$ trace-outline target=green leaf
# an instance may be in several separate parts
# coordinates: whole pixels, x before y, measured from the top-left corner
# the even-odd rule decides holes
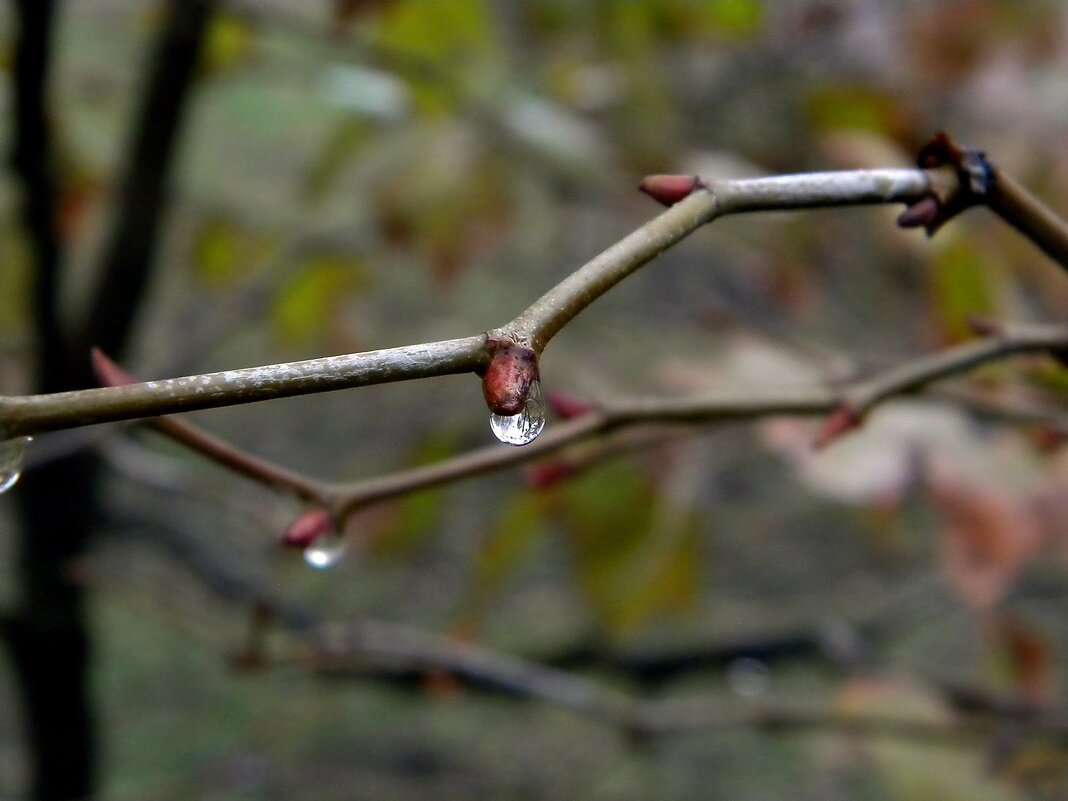
[[[443,489],[430,489],[408,494],[396,504],[392,525],[389,530],[375,539],[372,550],[376,556],[393,556],[405,554],[420,546],[432,534],[436,531],[440,520],[444,493]],[[456,449],[456,437],[453,432],[440,431],[432,434],[419,448],[410,464],[414,467],[438,462],[454,454]]]
[[[995,315],[997,309],[994,267],[973,242],[962,237],[957,239],[939,252],[931,269],[932,294],[935,300],[938,326],[946,342],[960,342],[974,337],[969,320],[978,317]]]
[[[758,0],[706,0],[707,13],[715,30],[722,33],[735,38],[742,38],[752,36],[759,33],[764,21],[764,4]]]
[[[337,255],[323,255],[311,259],[300,266],[291,280],[276,297],[273,312],[273,322],[277,337],[288,345],[307,344],[323,337],[333,326],[346,298],[366,284],[366,272],[359,260]]]
[[[867,86],[857,85],[841,85],[816,89],[808,98],[808,115],[813,127],[821,131],[855,130],[883,134],[891,134],[901,129],[904,124],[898,102],[886,94]]]
[[[228,219],[207,219],[195,234],[192,249],[192,264],[196,275],[207,286],[214,289],[223,288],[254,271],[272,251],[266,240],[241,229]]]
[[[696,599],[699,585],[699,529],[695,516],[687,510],[673,509],[659,496],[652,481],[632,467],[614,463],[585,474],[562,488],[561,519],[571,539],[579,581],[602,623],[612,632],[627,632],[645,623],[657,614],[689,608]]]
[[[503,56],[491,50],[497,40],[492,29],[493,14],[483,0],[437,0],[430,2],[413,0],[398,3],[382,16],[376,43],[383,51],[399,54],[401,63],[408,62],[414,104],[425,113],[435,115],[451,112],[455,106],[463,81],[474,76],[489,74]]]
[[[201,58],[201,67],[210,74],[229,70],[239,65],[247,59],[252,52],[255,45],[255,31],[245,20],[234,14],[226,12],[217,12],[213,17]]]
[[[540,492],[522,491],[513,496],[504,506],[493,528],[485,538],[475,559],[472,577],[465,599],[461,604],[461,618],[469,621],[481,616],[486,605],[532,547],[537,537],[543,533],[544,523],[545,497]]]
[[[328,140],[308,171],[304,186],[304,196],[310,200],[319,200],[332,191],[339,176],[344,168],[363,148],[370,140],[374,127],[372,121],[352,116],[339,124],[331,134]]]

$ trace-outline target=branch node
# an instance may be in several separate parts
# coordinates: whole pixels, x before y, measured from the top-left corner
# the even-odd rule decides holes
[[[513,416],[521,413],[524,409],[533,384],[539,379],[538,355],[530,346],[509,340],[488,339],[486,347],[491,354],[491,359],[482,379],[483,394],[488,407],[494,415]]]
[[[909,206],[898,219],[898,224],[903,227],[923,227],[929,236],[933,235],[940,227],[966,209],[983,202],[993,190],[996,183],[996,171],[986,158],[986,154],[979,149],[958,145],[946,132],[938,132],[918,153],[917,164],[926,171],[950,166],[957,174],[957,189],[944,199],[933,193]]]

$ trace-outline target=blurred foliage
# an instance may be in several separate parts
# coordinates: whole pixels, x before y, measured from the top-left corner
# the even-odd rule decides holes
[[[634,188],[644,172],[730,175],[902,164],[939,128],[975,145],[1058,208],[1068,208],[1068,169],[1058,158],[1068,131],[1068,12],[1059,3],[959,0],[919,3],[735,0],[376,0],[232,0],[217,15],[205,56],[138,358],[155,374],[227,367],[466,335],[504,322],[570,271],[657,212]],[[335,619],[385,618],[536,654],[601,646],[614,654],[696,652],[816,630],[829,622],[874,631],[867,682],[820,657],[768,658],[767,703],[797,699],[859,712],[898,712],[941,720],[953,710],[932,688],[958,683],[1055,710],[1064,682],[1065,431],[1007,426],[956,408],[905,402],[878,412],[856,436],[816,455],[809,422],[770,420],[592,465],[584,452],[540,468],[567,480],[549,482],[507,473],[413,495],[357,517],[351,536],[367,539],[357,559],[320,574],[272,546],[295,512],[291,503],[149,440],[108,489],[117,520],[147,516],[184,535],[225,569]],[[774,737],[745,726],[635,746],[604,726],[536,704],[313,678],[299,663],[252,675],[226,671],[245,634],[247,609],[213,596],[199,581],[195,558],[180,566],[145,543],[104,538],[88,571],[98,589],[99,675],[109,757],[105,798],[709,798],[1062,798],[1068,771],[1064,749],[1018,740],[933,746],[847,733]],[[931,240],[895,228],[885,209],[728,218],[699,233],[609,294],[567,328],[544,357],[545,384],[587,398],[711,389],[770,390],[828,377],[867,373],[970,336],[975,316],[1057,321],[1068,314],[1068,281],[1027,243],[980,211],[966,213]],[[203,424],[268,457],[333,478],[360,478],[461,453],[490,441],[476,381],[457,377],[204,414]],[[66,295],[75,308],[103,233],[146,48],[159,23],[152,4],[82,0],[64,6],[53,99],[62,148],[62,230],[72,249]],[[27,282],[10,175],[0,187],[0,331],[3,335],[0,388],[18,387],[34,346],[27,336]],[[1065,389],[1063,366],[1038,359],[1014,361],[959,387],[1057,408]],[[713,667],[657,688],[664,697],[732,698],[729,672]],[[19,762],[14,720],[0,720],[4,764]],[[18,777],[0,780],[0,797],[18,795]]]

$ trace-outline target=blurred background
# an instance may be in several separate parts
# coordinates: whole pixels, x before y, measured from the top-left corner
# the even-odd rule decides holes
[[[115,426],[38,438],[21,486],[0,498],[0,611],[26,611],[25,523],[15,506],[41,466],[88,448],[102,459],[97,520],[61,570],[83,596],[100,799],[430,798],[571,799],[1054,799],[1068,794],[1068,730],[1057,722],[1064,689],[1068,469],[1057,412],[1067,376],[1055,361],[1035,358],[994,365],[950,384],[955,393],[887,404],[859,432],[817,455],[809,446],[818,421],[774,420],[708,428],[621,454],[583,448],[536,467],[504,471],[371,508],[352,522],[348,558],[319,572],[277,542],[302,507],[138,427]],[[183,4],[208,9],[184,103],[158,231],[149,231],[151,268],[121,358],[136,376],[156,378],[465,336],[505,323],[571,271],[659,211],[635,186],[648,173],[697,173],[723,177],[908,164],[938,129],[979,148],[1056,208],[1068,208],[1068,10],[1061,3],[700,0],[440,0],[232,0],[214,3],[81,0],[57,3],[47,100],[55,156],[55,237],[64,261],[56,297],[62,321],[88,317],[123,202],[154,52]],[[1068,311],[1068,279],[1034,247],[983,210],[969,212],[930,239],[894,226],[895,208],[745,215],[703,229],[597,301],[555,339],[542,360],[543,387],[589,401],[721,391],[762,393],[870,373],[970,338],[969,318],[1056,322]],[[264,457],[329,480],[356,480],[446,458],[493,442],[477,378],[463,375],[196,413],[190,419]],[[723,720],[680,735],[644,738],[546,702],[513,698],[439,672],[359,660],[332,671],[307,643],[335,626],[372,621],[417,628],[559,667],[644,697],[723,706]],[[35,245],[23,218],[24,186],[10,157],[0,185],[0,392],[14,395],[39,388]],[[0,662],[0,798],[24,798],[34,780],[17,670]],[[4,154],[13,150],[19,3],[0,5]],[[835,723],[845,714],[917,721],[942,733],[874,725],[860,733]],[[766,710],[803,708],[812,726],[760,726]],[[1037,407],[1045,424],[1009,420]],[[51,503],[64,506],[70,488],[57,483]]]

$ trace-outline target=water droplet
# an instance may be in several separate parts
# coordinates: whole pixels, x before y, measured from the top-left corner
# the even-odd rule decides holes
[[[531,381],[527,398],[523,410],[518,414],[510,416],[491,414],[490,425],[493,432],[500,441],[517,446],[529,444],[540,434],[545,424],[545,405],[538,380]]]
[[[750,657],[741,657],[732,661],[727,667],[726,678],[728,686],[733,693],[741,698],[755,699],[764,695],[770,690],[771,678],[770,669],[764,661]]]
[[[347,543],[345,538],[336,532],[332,532],[320,537],[302,551],[304,560],[309,566],[319,569],[324,569],[334,566],[343,559],[347,552]]]
[[[23,469],[27,444],[32,440],[30,436],[9,439],[0,443],[0,493],[5,492],[15,485],[19,478]]]

